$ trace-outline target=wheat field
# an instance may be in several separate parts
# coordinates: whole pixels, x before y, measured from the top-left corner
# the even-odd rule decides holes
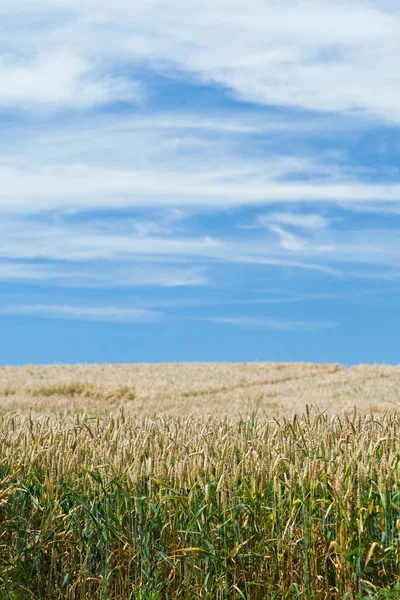
[[[0,408],[2,415],[13,410],[24,413],[32,411],[48,415],[71,411],[83,411],[96,414],[103,411],[117,412],[121,406],[137,415],[206,416],[210,414],[235,419],[249,413],[257,403],[260,416],[280,417],[303,412],[307,405],[336,414],[343,414],[352,410],[355,405],[360,412],[384,412],[393,408],[400,400],[400,366],[362,365],[346,368],[336,364],[321,365],[317,364],[268,363],[226,364],[207,363],[203,364],[167,364],[46,366],[0,367]]]
[[[398,367],[379,366],[343,368],[338,365],[286,364],[193,364],[189,365],[116,365],[1,368],[0,378],[0,600],[308,600],[400,599],[400,415],[397,409]]]

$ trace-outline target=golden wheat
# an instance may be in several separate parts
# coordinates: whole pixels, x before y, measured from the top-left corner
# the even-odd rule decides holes
[[[258,405],[260,417],[281,417],[303,412],[307,404],[332,413],[345,414],[356,406],[360,412],[383,412],[400,402],[400,367],[362,365],[346,369],[338,365],[256,363],[242,364],[211,364],[92,365],[0,368],[0,410],[2,414],[15,410],[28,413],[34,409],[36,414],[52,415],[62,412],[85,411],[95,415],[103,411],[117,413],[121,405],[136,415],[190,415],[205,416],[211,414],[232,419],[248,415]]]

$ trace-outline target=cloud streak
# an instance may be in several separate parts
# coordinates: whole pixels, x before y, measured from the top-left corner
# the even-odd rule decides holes
[[[205,269],[174,266],[168,264],[160,265],[152,264],[144,268],[138,264],[126,263],[122,261],[108,265],[91,265],[83,263],[74,268],[68,263],[51,262],[46,264],[31,261],[23,262],[11,261],[13,262],[0,262],[0,281],[11,282],[27,282],[54,285],[64,287],[97,288],[130,287],[146,286],[168,288],[203,286],[208,283]]]
[[[209,319],[212,322],[222,324],[242,327],[261,328],[296,331],[296,330],[303,331],[307,330],[309,331],[336,327],[338,324],[327,321],[320,321],[315,322],[311,321],[300,321],[270,318],[238,317],[214,317]]]
[[[247,115],[213,120],[204,128],[204,116],[200,114],[182,117],[171,114],[166,128],[167,115],[154,115],[153,123],[148,117],[124,120],[120,117],[92,117],[83,123],[79,119],[72,123],[51,125],[40,122],[28,129],[15,127],[10,133],[5,132],[3,146],[0,150],[0,215],[39,215],[57,212],[61,214],[116,210],[122,211],[154,208],[196,211],[220,211],[233,208],[275,206],[273,221],[279,225],[295,225],[310,229],[323,226],[323,217],[319,215],[288,214],[276,211],[276,205],[307,203],[317,206],[326,203],[349,207],[383,204],[398,204],[400,200],[400,180],[385,176],[383,169],[379,179],[372,180],[370,172],[349,165],[329,150],[316,152],[308,139],[308,128],[313,119],[281,120],[279,125],[282,129],[301,124],[296,144],[291,138],[289,153],[287,141],[265,122],[258,131]],[[273,217],[264,215],[259,218],[261,225]],[[304,148],[304,139],[308,140],[307,152]],[[326,131],[321,136],[330,136]]]
[[[400,243],[396,229],[351,227],[344,230],[333,225],[316,230],[302,228],[300,234],[276,224],[271,224],[268,231],[250,235],[235,235],[222,229],[212,236],[184,235],[172,231],[167,235],[139,235],[133,226],[130,230],[118,223],[105,228],[103,222],[55,223],[50,224],[24,219],[0,222],[0,276],[4,279],[27,279],[82,283],[83,287],[101,285],[136,285],[187,286],[204,285],[213,280],[212,271],[216,264],[253,265],[316,271],[338,277],[355,272],[355,268],[397,269],[400,258]],[[37,261],[55,261],[51,266]],[[17,238],[15,231],[20,232]]]
[[[0,167],[0,177],[3,183],[0,193],[0,212],[8,214],[36,214],[53,211],[86,211],[148,207],[215,208],[250,206],[260,206],[278,203],[317,203],[325,202],[341,204],[388,202],[398,203],[400,199],[400,183],[370,183],[354,180],[348,181],[330,178],[325,181],[280,181],[281,177],[285,172],[279,174],[279,178],[269,177],[268,166],[263,177],[258,173],[242,173],[233,167],[224,172],[217,168],[201,173],[187,173],[173,169],[167,172],[161,170],[109,168],[88,165],[48,166],[31,164],[24,167],[8,166]]]
[[[308,213],[304,214],[298,213],[283,212],[281,213],[272,213],[258,216],[258,223],[263,226],[280,225],[293,226],[293,227],[312,231],[322,229],[328,226],[329,222],[326,218],[319,214]]]
[[[77,306],[61,304],[57,305],[49,304],[26,304],[26,305],[0,306],[0,314],[4,315],[25,316],[33,316],[47,318],[110,322],[131,323],[157,323],[164,319],[164,313],[159,311],[147,310],[140,308],[126,308],[118,306]]]

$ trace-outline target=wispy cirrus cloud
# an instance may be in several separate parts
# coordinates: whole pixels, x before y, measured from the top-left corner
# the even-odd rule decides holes
[[[270,229],[278,235],[281,248],[290,252],[298,254],[306,250],[308,245],[307,240],[284,229],[278,225],[271,225]]]
[[[3,22],[13,24],[14,35],[3,37],[2,51],[21,55],[28,65],[33,51],[51,55],[58,46],[71,45],[88,63],[103,63],[102,85],[106,86],[111,74],[120,71],[126,86],[130,83],[130,73],[144,64],[150,68],[168,73],[182,73],[199,81],[223,86],[238,98],[266,105],[294,106],[317,111],[360,111],[396,122],[400,121],[400,111],[396,100],[400,91],[400,82],[396,75],[396,58],[399,53],[400,14],[394,4],[382,1],[372,5],[364,0],[353,0],[345,4],[327,0],[311,0],[305,5],[289,0],[250,0],[245,7],[237,0],[224,0],[219,3],[179,0],[173,4],[154,0],[138,0],[134,3],[118,0],[111,5],[104,1],[79,3],[63,0],[51,5],[45,0],[40,0],[33,11],[30,3],[3,6],[1,11]],[[68,85],[70,74],[67,68],[66,74],[57,73],[57,80],[61,89]],[[42,94],[42,102],[47,103],[46,87]],[[121,94],[116,87],[114,99],[118,100]],[[96,101],[99,93],[90,92],[90,96]],[[121,65],[129,65],[129,69],[121,69]]]
[[[142,308],[135,308],[116,306],[77,306],[61,304],[35,304],[17,305],[9,306],[0,306],[0,315],[31,316],[50,318],[80,320],[129,323],[154,323],[158,322],[164,318],[164,313],[160,311],[147,310]]]
[[[206,272],[202,267],[182,267],[166,264],[162,265],[150,264],[145,268],[140,265],[135,265],[121,261],[108,265],[100,264],[96,265],[84,263],[74,267],[67,263],[54,262],[40,263],[30,261],[22,262],[12,261],[10,262],[0,262],[0,281],[13,282],[26,282],[48,284],[66,287],[95,288],[102,288],[152,286],[164,288],[175,288],[191,286],[205,286],[208,282]]]
[[[289,226],[306,230],[318,230],[327,227],[329,223],[327,218],[319,214],[311,213],[272,212],[269,214],[258,215],[257,224],[264,226],[278,225]]]
[[[228,325],[244,327],[251,327],[284,330],[313,330],[330,328],[338,326],[336,323],[327,321],[300,321],[271,318],[241,317],[213,317],[209,319],[211,322]]]
[[[4,184],[0,196],[0,212],[33,214],[48,211],[86,211],[135,208],[144,206],[153,207],[217,208],[262,205],[278,203],[321,202],[340,203],[379,202],[400,202],[400,184],[366,183],[357,180],[349,181],[331,180],[310,183],[278,181],[274,179],[265,180],[257,174],[241,173],[234,168],[224,173],[213,169],[206,173],[198,174],[184,174],[180,172],[157,173],[149,169],[142,170],[106,169],[95,166],[42,167],[34,171],[33,166],[28,170],[8,166],[0,169],[0,177]]]
[[[334,224],[317,230],[301,228],[296,232],[272,223],[266,232],[261,230],[256,234],[237,236],[222,228],[213,235],[185,235],[172,231],[167,235],[139,235],[134,227],[126,228],[115,223],[113,227],[104,226],[103,221],[63,223],[13,219],[0,223],[0,257],[3,261],[0,271],[0,277],[11,279],[26,278],[82,282],[83,287],[90,285],[159,285],[163,286],[202,285],[213,280],[213,270],[217,264],[255,265],[317,271],[335,276],[346,276],[346,272],[354,274],[357,268],[378,267],[392,271],[398,267],[400,256],[400,243],[396,228],[378,228],[372,224],[368,227],[336,228]],[[53,265],[41,264],[37,261],[54,261]],[[15,236],[15,230],[20,231],[19,237]],[[188,229],[193,227],[189,218]]]
[[[278,119],[278,131],[270,119],[261,116],[259,131],[250,115],[225,117],[204,123],[204,115],[200,113],[181,117],[171,113],[167,127],[168,116],[155,114],[153,119],[130,116],[126,123],[120,116],[86,118],[86,122],[34,123],[29,128],[18,126],[4,132],[4,142],[0,152],[0,214],[41,214],[48,212],[70,213],[151,208],[198,211],[275,205],[274,215],[276,224],[294,224],[293,218],[309,228],[321,225],[321,216],[286,214],[276,210],[276,205],[320,204],[327,203],[345,206],[400,202],[400,181],[386,175],[383,168],[379,179],[372,179],[369,171],[347,163],[344,157],[330,149],[330,129],[319,134],[326,137],[327,150],[316,152],[309,139],[310,131],[315,125],[312,118]],[[290,134],[290,152],[287,140],[279,134],[286,129]],[[264,225],[271,216],[263,215]],[[292,140],[297,125],[297,139]],[[315,121],[325,128],[318,117]],[[361,126],[355,119],[355,129]],[[308,140],[305,150],[304,139]]]

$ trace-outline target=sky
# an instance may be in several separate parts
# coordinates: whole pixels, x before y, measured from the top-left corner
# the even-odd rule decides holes
[[[400,8],[391,0],[218,0],[112,0],[21,0],[0,5],[0,364],[255,361],[338,362],[344,364],[400,362],[398,308],[400,297],[400,35]]]

